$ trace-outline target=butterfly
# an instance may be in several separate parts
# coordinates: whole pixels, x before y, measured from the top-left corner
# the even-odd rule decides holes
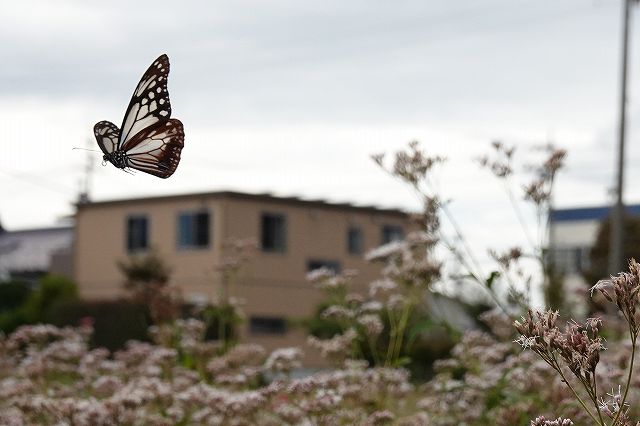
[[[129,168],[141,171],[162,178],[167,178],[174,173],[180,160],[181,151],[184,145],[184,135],[183,124],[177,119],[171,118],[171,108],[167,86],[167,82],[170,65],[167,55],[163,54],[155,60],[143,75],[135,90],[125,113],[121,128],[108,121],[101,121],[94,125],[94,133],[98,144],[103,154],[103,166],[108,161],[118,168],[127,170]]]

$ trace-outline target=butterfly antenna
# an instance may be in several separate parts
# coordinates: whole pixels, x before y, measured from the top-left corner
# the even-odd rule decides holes
[[[77,147],[73,147],[72,150],[83,150],[88,151],[101,153],[102,152],[94,149],[90,149]]]

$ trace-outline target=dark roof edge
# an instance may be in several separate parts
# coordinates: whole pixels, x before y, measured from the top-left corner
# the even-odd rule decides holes
[[[385,213],[406,216],[410,213],[397,208],[383,208],[372,206],[360,206],[348,203],[335,203],[320,199],[313,199],[307,200],[293,196],[288,197],[282,196],[276,196],[269,193],[264,193],[256,194],[233,191],[216,191],[209,192],[182,194],[123,199],[109,200],[75,204],[78,209],[112,205],[125,204],[133,201],[138,202],[152,202],[170,200],[179,200],[195,198],[227,198],[239,200],[261,201],[320,208],[350,210],[355,211],[368,211],[374,213]]]
[[[8,229],[4,229],[4,232],[0,234],[0,235],[19,234],[29,233],[46,232],[51,232],[62,231],[73,230],[74,226],[70,225],[61,226],[41,227],[36,228],[14,229],[16,230]]]

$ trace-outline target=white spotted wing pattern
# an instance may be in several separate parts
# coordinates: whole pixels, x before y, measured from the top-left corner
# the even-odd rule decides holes
[[[179,120],[171,118],[171,108],[167,86],[167,80],[170,66],[167,55],[161,55],[151,65],[143,75],[134,92],[126,112],[120,130],[113,122],[101,121],[94,126],[94,133],[98,144],[104,154],[103,159],[110,162],[119,169],[131,168],[163,178],[171,176],[177,168],[184,143],[183,125]]]

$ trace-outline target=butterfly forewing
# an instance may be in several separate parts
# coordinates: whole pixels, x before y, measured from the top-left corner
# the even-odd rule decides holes
[[[184,144],[184,133],[182,123],[176,119],[172,119],[166,122],[161,122],[140,131],[134,138],[129,140],[122,148],[127,154],[127,166],[162,178],[166,178],[172,175],[175,171],[178,165],[182,148]]]
[[[100,121],[94,127],[94,134],[100,148],[104,154],[110,154],[118,149],[119,138],[120,132],[116,125],[108,121]]]
[[[167,80],[170,66],[167,55],[160,55],[151,65],[144,74],[134,91],[133,95],[125,114],[121,128],[121,132],[119,141],[120,147],[124,147],[127,142],[136,136],[139,132],[160,122],[168,121],[171,115],[171,109],[167,87]]]

